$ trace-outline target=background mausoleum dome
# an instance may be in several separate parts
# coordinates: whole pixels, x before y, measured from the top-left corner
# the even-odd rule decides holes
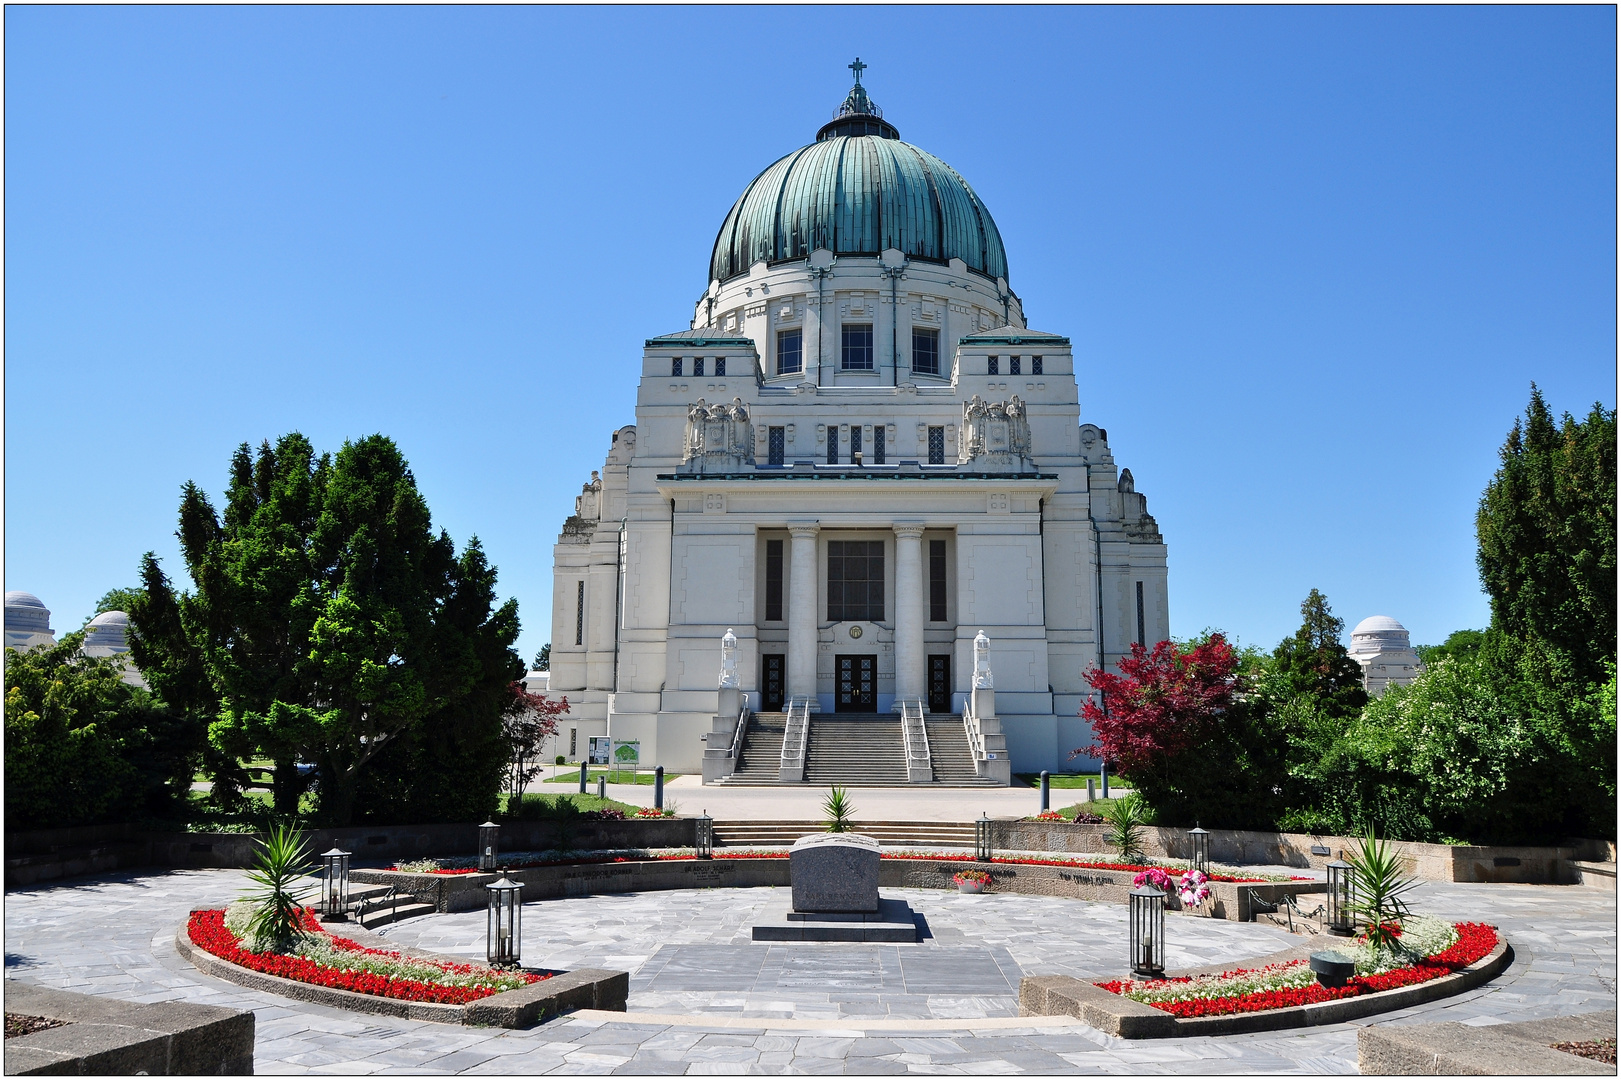
[[[87,655],[116,655],[128,651],[127,636],[130,619],[126,613],[114,610],[99,614],[87,624],[84,648]]]
[[[804,258],[819,247],[840,255],[879,256],[885,249],[898,249],[910,258],[946,263],[956,257],[987,279],[1008,278],[1006,258],[1001,236],[988,210],[963,177],[936,156],[903,141],[857,81],[835,117],[818,132],[818,140],[778,160],[755,178],[732,208],[720,230],[713,251],[710,280],[722,282],[748,272],[751,264]]]
[[[50,611],[37,596],[23,591],[7,591],[4,602],[5,609],[4,622],[5,646],[23,651],[40,646],[50,646],[55,644],[54,632],[50,626]]]
[[[1376,615],[1362,620],[1352,631],[1352,643],[1349,651],[1353,653],[1365,653],[1378,652],[1385,648],[1405,649],[1410,647],[1409,631],[1398,621],[1388,616]]]

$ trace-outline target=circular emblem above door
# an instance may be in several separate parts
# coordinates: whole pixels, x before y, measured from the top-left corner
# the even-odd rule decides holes
[[[852,639],[859,639],[863,633],[862,626],[856,625],[850,628],[849,634]]]

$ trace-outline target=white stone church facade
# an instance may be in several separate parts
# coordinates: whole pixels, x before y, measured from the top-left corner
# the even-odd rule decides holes
[[[887,717],[907,702],[933,716],[962,714],[970,699],[975,635],[988,636],[997,710],[1013,772],[1078,768],[1068,753],[1091,739],[1080,712],[1089,668],[1113,665],[1138,640],[1150,645],[1169,636],[1165,544],[1128,470],[1117,469],[1104,428],[1082,421],[1070,339],[1028,328],[994,221],[964,179],[937,158],[902,141],[858,83],[816,141],[769,166],[747,188],[722,226],[690,328],[646,340],[633,425],[615,431],[604,467],[585,487],[555,546],[550,692],[571,702],[559,744],[580,759],[590,735],[639,742],[642,762],[698,771],[721,701],[721,637],[734,630],[741,695],[755,712],[778,713],[796,701],[816,714]]]

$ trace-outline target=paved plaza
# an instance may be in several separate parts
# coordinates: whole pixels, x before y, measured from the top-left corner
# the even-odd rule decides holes
[[[183,1000],[253,1009],[259,1022],[255,1066],[260,1073],[880,1073],[1356,1072],[1355,1024],[1247,1036],[1135,1041],[1116,1039],[1064,1018],[1018,1018],[1011,997],[1021,973],[1115,974],[1125,909],[1114,905],[1014,895],[967,897],[927,890],[897,890],[922,914],[930,935],[917,946],[753,945],[740,937],[773,890],[719,890],[596,896],[529,904],[524,911],[524,956],[529,963],[613,965],[633,972],[629,1014],[579,1013],[527,1030],[474,1029],[361,1015],[258,993],[203,975],[176,954],[173,934],[191,907],[223,904],[243,888],[241,871],[193,870],[105,875],[5,894],[6,977],[141,1002]],[[1517,961],[1501,978],[1465,995],[1357,1023],[1461,1022],[1488,1024],[1616,1008],[1615,894],[1577,887],[1425,884],[1414,896],[1418,910],[1498,923],[1516,947]],[[1173,963],[1216,961],[1269,951],[1285,936],[1273,928],[1172,916]],[[388,929],[394,941],[473,956],[482,948],[482,914],[424,916]]]

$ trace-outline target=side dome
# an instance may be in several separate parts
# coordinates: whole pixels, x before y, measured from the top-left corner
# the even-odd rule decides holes
[[[903,141],[857,82],[833,121],[823,126],[816,141],[776,161],[754,179],[734,205],[719,231],[712,254],[710,280],[723,281],[747,272],[751,264],[803,258],[823,247],[838,255],[875,255],[894,247],[912,258],[944,263],[955,257],[986,278],[1008,278],[1002,237],[986,207],[963,177],[936,156]]]

